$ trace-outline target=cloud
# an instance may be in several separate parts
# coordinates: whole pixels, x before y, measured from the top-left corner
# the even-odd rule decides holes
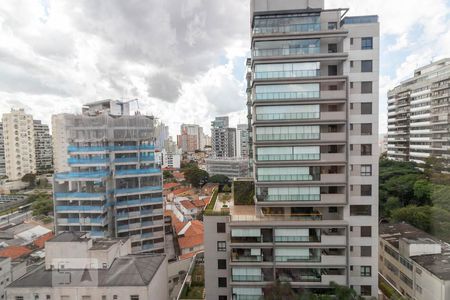
[[[172,76],[168,73],[164,72],[160,72],[153,75],[147,79],[148,85],[148,96],[151,97],[158,98],[164,101],[171,102],[176,102],[181,94],[181,82]]]

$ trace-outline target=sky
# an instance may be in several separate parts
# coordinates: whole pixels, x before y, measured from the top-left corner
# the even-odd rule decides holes
[[[7,112],[12,108],[23,108],[35,117],[50,125],[52,113],[79,113],[83,103],[105,99],[129,100],[139,98],[138,104],[132,103],[132,109],[153,115],[169,126],[171,135],[177,135],[181,123],[193,123],[202,125],[207,133],[213,117],[228,115],[232,125],[246,122],[245,61],[249,54],[250,39],[249,18],[249,0],[107,0],[5,0],[0,7],[0,114]],[[381,23],[380,100],[380,134],[387,131],[387,91],[413,74],[414,69],[450,55],[450,0],[325,0],[326,8],[350,7],[349,15],[377,14]]]

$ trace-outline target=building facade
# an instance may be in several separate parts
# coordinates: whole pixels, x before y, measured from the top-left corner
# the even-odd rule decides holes
[[[35,148],[36,165],[36,169],[38,173],[44,173],[53,170],[53,164],[52,137],[51,137],[48,125],[44,124],[39,120],[34,120],[33,123],[34,130]]]
[[[248,159],[238,158],[209,158],[205,159],[206,169],[210,176],[217,175],[224,175],[230,178],[240,177],[244,177],[248,176]]]
[[[26,114],[23,109],[12,109],[10,113],[5,113],[2,118],[3,128],[6,177],[7,176],[9,180],[20,180],[25,174],[36,173],[35,139],[32,115]]]
[[[229,127],[229,117],[216,117],[214,121],[212,121],[211,126],[211,141],[212,151],[215,157],[236,157],[236,129]]]
[[[450,57],[435,62],[421,68],[416,69],[412,78],[406,80],[396,87],[388,92],[388,157],[395,160],[415,162],[421,164],[430,156],[444,159],[449,164],[450,158]]]
[[[3,123],[0,122],[0,177],[6,176],[5,155],[4,145],[3,128]]]
[[[194,150],[198,150],[202,149],[203,139],[203,128],[198,125],[194,124],[182,124],[180,128],[180,135],[177,136],[178,147],[183,150],[181,151],[191,153],[196,151]]]
[[[251,5],[252,57],[248,65],[250,72],[248,90],[251,107],[254,182],[256,187],[254,205],[228,205],[231,216],[224,216],[224,210],[217,216],[205,215],[205,245],[206,299],[260,299],[269,283],[277,279],[290,282],[295,291],[307,290],[319,294],[329,291],[331,282],[352,287],[359,294],[365,296],[378,296],[377,234],[378,235],[378,119],[379,25],[377,16],[344,17],[348,9],[324,9],[324,0],[252,0]]]
[[[238,124],[237,126],[236,139],[236,156],[240,158],[248,159],[249,155],[249,149],[250,145],[249,144],[249,136],[248,125],[246,124]]]
[[[65,125],[65,129],[56,129],[64,134],[54,136],[55,144],[60,145],[67,144],[66,154],[61,151],[67,158],[69,171],[55,173],[54,178],[55,232],[59,233],[69,231],[79,231],[88,232],[94,237],[131,237],[133,253],[164,251],[164,231],[162,185],[162,171],[155,161],[153,116],[123,114],[128,111],[128,103],[110,100],[106,100],[84,105],[82,115],[64,115],[57,117],[65,119],[59,123]],[[63,135],[66,141],[58,141]],[[117,109],[117,105],[124,108]],[[98,110],[99,105],[103,110]]]

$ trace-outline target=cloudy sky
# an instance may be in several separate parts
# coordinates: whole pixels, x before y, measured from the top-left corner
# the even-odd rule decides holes
[[[178,133],[180,123],[198,123],[209,129],[210,122],[216,115],[230,115],[233,124],[245,121],[245,60],[249,53],[249,0],[107,0],[5,0],[0,7],[0,114],[20,106],[48,124],[52,114],[63,112],[78,112],[82,103],[106,98],[121,99],[139,98],[139,110],[156,116],[169,125],[173,135]],[[379,14],[381,24],[381,64],[380,93],[381,113],[380,132],[386,132],[386,90],[411,75],[414,69],[450,54],[450,0],[326,0],[326,8],[351,7],[349,15]]]

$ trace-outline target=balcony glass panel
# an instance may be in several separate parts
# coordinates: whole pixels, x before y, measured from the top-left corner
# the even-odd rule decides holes
[[[261,230],[258,228],[251,228],[243,229],[237,228],[231,230],[231,236],[234,237],[261,237]]]
[[[256,141],[266,141],[289,140],[305,140],[320,139],[320,126],[286,126],[282,127],[256,127]]]
[[[275,248],[275,260],[278,262],[287,262],[308,261],[320,261],[320,256],[319,249],[297,248]]]
[[[255,96],[254,100],[277,100],[292,99],[315,98],[320,98],[320,85],[317,83],[304,84],[293,84],[271,85],[260,85],[256,86],[255,91]]]
[[[55,176],[57,180],[65,180],[70,179],[85,178],[100,179],[105,177],[109,175],[109,171],[107,170],[100,170],[102,171],[97,171],[77,172],[71,172],[57,173]]]
[[[263,299],[263,293],[262,288],[252,288],[243,287],[239,288],[233,288],[233,295],[236,295],[236,300],[259,300]]]
[[[258,268],[233,268],[232,271],[232,279],[233,281],[252,282],[259,282],[263,281],[262,269]]]
[[[259,64],[255,65],[254,78],[257,79],[269,79],[286,78],[290,78],[313,77],[320,76],[320,62],[307,62],[305,63],[291,63],[269,64]]]
[[[256,34],[280,33],[299,32],[303,32],[320,31],[321,28],[320,23],[320,15],[304,14],[290,14],[288,15],[281,15],[259,16],[255,16],[253,28],[253,33]]]
[[[289,105],[287,106],[268,106],[256,107],[256,118],[258,121],[275,120],[287,120],[310,119],[316,119],[320,118],[320,105]]]
[[[291,160],[295,161],[312,160],[320,160],[320,146],[306,146],[304,147],[263,147],[257,148],[257,161],[280,161]]]
[[[255,42],[253,52],[253,56],[257,57],[274,56],[288,56],[297,55],[316,54],[320,53],[320,39],[299,39],[297,40],[271,41],[261,41]]]
[[[115,174],[118,176],[127,175],[133,175],[152,174],[156,174],[161,172],[162,171],[158,168],[147,168],[143,169],[132,169],[116,170]]]
[[[313,229],[308,229],[288,228],[279,228],[275,230],[275,242],[285,243],[294,242],[316,242],[320,241],[320,233]]]
[[[257,168],[257,177],[258,181],[305,181],[318,180],[317,176],[312,175],[309,167],[280,167],[278,168]]]
[[[288,268],[290,269],[279,268],[281,269],[276,269],[276,277],[285,282],[320,282],[321,280],[321,270],[319,269],[296,269]]]
[[[94,164],[104,164],[109,162],[109,158],[105,157],[105,158],[100,157],[92,158],[76,158],[72,157],[68,159],[68,163],[71,164],[87,164],[85,165]]]

